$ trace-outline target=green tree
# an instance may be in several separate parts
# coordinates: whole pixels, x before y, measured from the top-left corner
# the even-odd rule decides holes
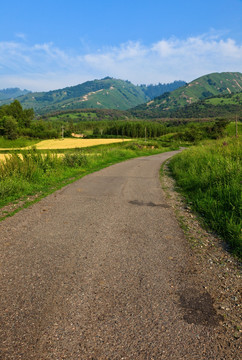
[[[3,119],[3,133],[6,138],[11,140],[15,140],[18,136],[18,126],[17,122],[14,118],[13,116],[4,116]]]

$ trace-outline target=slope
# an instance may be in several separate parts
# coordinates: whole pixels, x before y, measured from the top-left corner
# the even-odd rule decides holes
[[[43,114],[52,111],[68,110],[88,108],[125,110],[136,106],[152,99],[155,95],[164,93],[167,89],[171,90],[185,84],[181,80],[170,84],[146,85],[137,86],[128,81],[119,80],[114,78],[106,77],[106,78],[99,80],[88,81],[82,84],[57,90],[46,92],[39,92],[27,94],[18,98],[24,108],[33,108],[37,114]],[[9,100],[0,101],[0,105],[12,102]]]
[[[242,92],[238,92],[240,93],[235,93],[208,98],[186,106],[176,110],[170,112],[170,116],[177,118],[198,118],[202,117],[206,118],[211,117],[220,117],[233,118],[237,116],[242,118]]]
[[[168,112],[182,108],[185,106],[207,98],[213,96],[224,94],[229,94],[239,92],[242,90],[242,74],[238,72],[227,72],[223,73],[214,73],[203,76],[193,81],[188,84],[169,93],[166,93],[154,99],[131,110],[132,114],[139,114],[143,112],[149,113],[150,115],[155,114],[160,117],[165,116]]]
[[[48,92],[38,92],[27,94],[18,98],[18,99],[24,108],[33,108],[36,113],[40,114],[55,110],[83,108],[105,108],[103,107],[118,109],[126,109],[137,105],[146,101],[147,98],[140,88],[126,81],[114,79],[108,77],[100,80],[88,81],[78,85]],[[0,101],[0,106],[7,101]],[[104,104],[100,101],[104,100]],[[106,95],[111,94],[111,97]]]

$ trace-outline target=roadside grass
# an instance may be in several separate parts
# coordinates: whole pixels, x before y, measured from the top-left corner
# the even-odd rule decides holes
[[[136,141],[96,146],[83,149],[76,149],[65,151],[60,158],[57,153],[49,151],[41,152],[34,148],[30,150],[12,152],[10,156],[4,161],[0,162],[0,208],[17,200],[25,198],[40,193],[42,197],[90,173],[101,169],[107,166],[132,158],[157,154],[178,148],[179,147],[175,144],[170,147],[163,147],[159,141],[151,141],[147,142],[140,140]]]
[[[222,236],[228,244],[231,251],[242,258],[242,250],[241,227],[242,223],[241,210],[241,147],[239,138],[225,138],[219,140],[207,141],[197,146],[192,147],[177,155],[170,161],[169,166],[180,190],[185,196],[188,202],[192,204],[192,208],[198,212],[209,226],[212,229]]]

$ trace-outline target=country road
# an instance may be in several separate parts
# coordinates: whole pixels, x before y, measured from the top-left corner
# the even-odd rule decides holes
[[[1,301],[0,305],[1,325],[1,359],[41,360],[116,359],[149,360],[153,359],[182,360],[222,359],[216,339],[215,330],[221,319],[214,309],[212,296],[205,290],[203,274],[194,272],[192,252],[162,191],[159,178],[159,170],[162,162],[177,152],[170,152],[126,161],[87,176],[43,199],[39,202],[0,223],[1,283]]]

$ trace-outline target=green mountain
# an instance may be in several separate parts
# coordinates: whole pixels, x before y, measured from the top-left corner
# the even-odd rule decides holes
[[[171,111],[169,115],[174,118],[201,118],[218,117],[235,118],[236,115],[242,119],[242,92],[238,92],[240,93],[235,93],[213,97],[199,101],[190,105]]]
[[[223,95],[241,92],[242,88],[242,74],[238,72],[227,72],[223,73],[214,73],[203,76],[193,81],[188,84],[169,93],[166,93],[146,103],[136,107],[135,109],[131,109],[131,114],[147,117],[147,116],[154,117],[164,117],[169,116],[179,109],[180,110],[189,105],[213,96]]]
[[[177,88],[179,86],[184,85],[184,82],[178,81],[171,84],[146,85],[138,86],[134,85],[130,82],[107,77],[100,80],[88,81],[82,84],[57,90],[46,92],[38,92],[27,94],[18,98],[18,99],[24,108],[33,108],[37,114],[43,114],[52,111],[70,110],[88,108],[125,110],[134,107],[151,99],[158,94],[160,95],[169,89]],[[0,106],[10,102],[11,101],[0,101]]]
[[[30,93],[30,91],[25,89],[23,90],[22,90],[18,88],[6,88],[8,89],[4,89],[0,90],[0,100],[4,100],[11,99],[11,100],[15,99],[20,96],[24,95],[28,93]]]
[[[156,85],[151,85],[153,84],[147,85],[140,85],[141,89],[150,100],[154,99],[154,98],[159,96],[166,92],[170,92],[176,89],[186,85],[186,82],[182,81],[174,81],[173,83],[163,84],[160,83]]]

